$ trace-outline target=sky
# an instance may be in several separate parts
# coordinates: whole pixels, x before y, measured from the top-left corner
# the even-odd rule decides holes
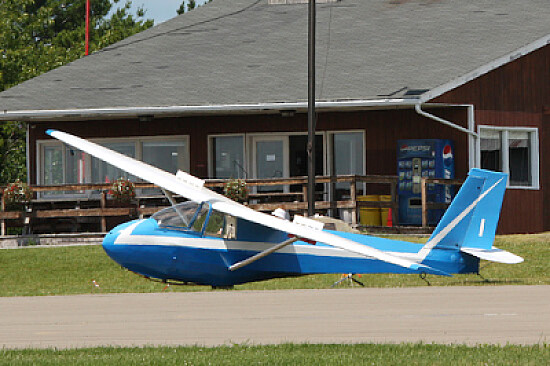
[[[155,19],[155,25],[177,16],[177,10],[184,0],[132,0],[131,13],[135,15],[136,12],[139,7],[142,7],[146,10],[145,19]],[[123,6],[126,0],[120,0],[113,8]],[[203,4],[206,0],[196,0],[197,5]]]

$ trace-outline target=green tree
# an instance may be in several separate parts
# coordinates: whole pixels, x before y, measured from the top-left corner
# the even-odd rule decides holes
[[[8,122],[0,124],[0,185],[4,185],[8,183],[13,182],[17,179],[26,180],[26,167],[25,140],[26,130],[25,125],[21,123]]]
[[[184,0],[180,6],[176,11],[178,15],[184,14],[187,11],[190,11],[194,9],[198,6],[195,0],[187,0],[187,10],[186,9],[186,1]],[[205,2],[209,2],[212,0],[209,0]]]
[[[86,0],[0,0],[0,70],[0,91],[83,56],[85,51],[85,8]],[[135,17],[129,13],[131,2],[129,1],[108,18],[111,5],[110,0],[92,0],[90,15],[90,53],[98,50],[152,26],[153,20],[143,20],[144,12],[141,8]],[[115,4],[120,0],[114,0]]]
[[[82,57],[85,51],[85,12],[86,0],[0,0],[0,91]],[[110,0],[91,0],[90,5],[90,52],[96,51],[152,26],[154,21],[144,19],[144,10],[140,8],[135,16],[129,13],[131,2],[127,1],[124,6],[108,17],[112,5]],[[25,161],[25,127],[22,123],[9,122],[0,124],[0,185],[18,178],[26,180]],[[120,0],[113,0],[116,4]]]

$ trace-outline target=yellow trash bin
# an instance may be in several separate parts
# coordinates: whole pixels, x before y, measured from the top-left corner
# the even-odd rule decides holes
[[[381,226],[387,226],[388,216],[389,212],[389,208],[381,208],[380,211],[380,216]],[[379,197],[379,201],[390,202],[391,202],[391,195],[380,195]]]
[[[360,208],[360,221],[361,225],[372,226],[381,226],[380,215],[380,208]],[[365,195],[363,196],[358,196],[357,199],[359,201],[379,201],[379,195]]]

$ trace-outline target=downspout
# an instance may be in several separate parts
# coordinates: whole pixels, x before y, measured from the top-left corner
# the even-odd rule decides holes
[[[421,109],[422,102],[418,102],[420,103],[415,104],[415,111],[419,114],[423,116],[434,120],[450,127],[458,130],[472,136],[476,137],[479,135],[473,130],[473,126],[468,125],[470,129],[465,128],[454,123],[429,113]],[[470,120],[470,112],[468,115]]]
[[[415,110],[418,114],[436,121],[450,127],[465,133],[468,135],[469,165],[470,170],[478,165],[477,158],[475,155],[476,149],[477,140],[479,136],[475,131],[474,114],[474,105],[467,105],[468,111],[468,128],[465,128],[454,123],[432,114],[421,109],[422,101],[415,104]]]

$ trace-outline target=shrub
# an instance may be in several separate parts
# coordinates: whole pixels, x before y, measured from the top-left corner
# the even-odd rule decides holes
[[[248,201],[249,191],[245,181],[240,179],[232,179],[225,183],[224,188],[224,195],[229,198],[233,200],[238,202],[243,203]]]
[[[21,209],[32,200],[33,194],[31,188],[26,184],[17,179],[15,182],[11,183],[4,189],[3,193],[5,208],[7,210]]]
[[[129,179],[125,178],[119,178],[113,182],[111,189],[109,192],[113,197],[113,199],[119,202],[127,203],[133,200],[136,196],[135,189],[135,185]]]

